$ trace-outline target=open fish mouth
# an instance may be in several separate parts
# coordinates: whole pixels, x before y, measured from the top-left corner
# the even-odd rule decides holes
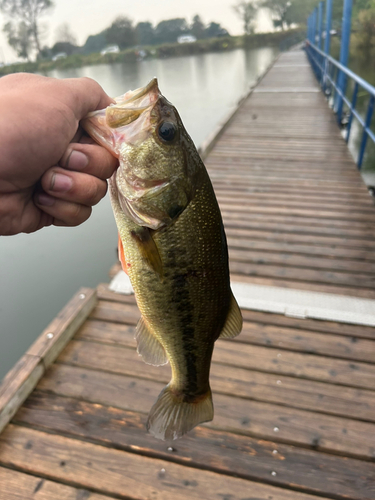
[[[111,105],[105,109],[89,113],[82,123],[83,128],[100,144],[107,148],[114,155],[119,156],[119,147],[123,142],[133,145],[144,140],[152,130],[152,122],[154,119],[152,111],[155,105],[162,96],[158,86],[157,78],[153,78],[145,87],[139,88],[133,91],[129,91],[116,99],[116,103]]]
[[[161,95],[158,85],[157,79],[153,78],[146,86],[135,90],[128,92],[116,99],[116,103],[106,108],[105,116],[107,125],[112,128],[118,128],[129,124],[139,118],[141,114],[150,109],[157,101]]]

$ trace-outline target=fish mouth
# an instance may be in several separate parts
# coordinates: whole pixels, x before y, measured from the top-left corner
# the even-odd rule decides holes
[[[107,108],[89,113],[81,123],[83,127],[94,140],[109,150],[114,156],[119,157],[121,148],[123,143],[134,146],[140,143],[150,135],[160,118],[160,105],[155,109],[157,103],[164,99],[159,89],[157,78],[153,78],[146,86],[130,91],[115,99],[115,104],[111,104]]]
[[[116,99],[116,104],[113,104],[106,108],[105,112],[106,124],[111,128],[115,129],[129,124],[136,120],[146,111],[155,105],[161,95],[158,85],[157,78],[153,78],[146,86],[126,93]]]

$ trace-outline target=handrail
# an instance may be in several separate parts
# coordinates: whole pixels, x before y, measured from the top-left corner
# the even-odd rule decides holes
[[[363,164],[368,138],[375,144],[375,134],[370,128],[375,106],[375,87],[370,84],[347,67],[349,54],[352,10],[352,0],[344,0],[343,10],[344,14],[340,55],[340,62],[329,55],[330,45],[333,0],[326,0],[326,13],[324,22],[323,17],[324,1],[321,0],[308,19],[308,27],[306,43],[306,51],[315,74],[325,94],[333,97],[333,107],[338,121],[341,125],[344,104],[349,108],[349,117],[347,125],[346,142],[349,142],[354,116],[363,129],[363,133],[357,163],[359,170]],[[356,109],[359,87],[369,94],[369,100],[365,117],[364,119]],[[346,97],[347,79],[353,80],[354,86],[351,101]],[[324,52],[322,49],[324,33],[325,37]]]
[[[344,66],[338,61],[331,56],[326,54],[326,53],[313,44],[308,40],[306,40],[306,44],[311,46],[317,52],[330,62],[335,65],[338,69],[344,73],[361,86],[365,90],[371,94],[375,96],[375,87],[370,84],[348,68]]]
[[[329,87],[328,83],[335,89],[334,102],[337,102],[339,97],[342,103],[346,104],[350,111],[346,137],[345,139],[348,144],[350,138],[352,121],[354,116],[363,128],[363,134],[357,162],[358,169],[362,168],[368,136],[375,145],[375,135],[370,128],[373,113],[375,105],[375,87],[357,75],[332,57],[321,50],[309,40],[306,40],[306,49],[316,75],[325,93]],[[359,86],[365,90],[370,96],[368,107],[365,120],[355,108],[358,94]],[[338,83],[340,73],[350,78],[355,82],[352,99],[351,102],[345,94],[346,84],[343,89]],[[336,69],[336,79],[331,74],[330,65]],[[339,122],[341,120],[341,113],[338,113]]]

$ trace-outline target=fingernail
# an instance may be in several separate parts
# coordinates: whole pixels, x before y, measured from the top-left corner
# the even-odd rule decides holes
[[[51,191],[61,192],[65,192],[69,190],[72,186],[73,182],[71,178],[63,174],[58,173],[54,173],[52,177],[50,188]]]
[[[64,168],[69,168],[70,170],[74,170],[79,171],[84,169],[87,165],[89,160],[88,160],[87,156],[83,153],[82,152],[73,150],[69,156],[67,162],[66,167]]]
[[[42,205],[46,206],[50,206],[54,205],[55,201],[55,198],[43,193],[42,193],[38,195],[37,199],[39,204]]]

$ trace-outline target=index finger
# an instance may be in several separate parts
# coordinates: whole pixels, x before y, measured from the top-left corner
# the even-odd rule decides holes
[[[106,107],[115,102],[112,98],[107,95],[103,89],[95,80],[85,77],[79,78],[65,79],[63,83],[69,86],[72,101],[71,104],[71,109],[73,110],[76,117],[79,121],[86,116],[89,112],[105,108]]]

